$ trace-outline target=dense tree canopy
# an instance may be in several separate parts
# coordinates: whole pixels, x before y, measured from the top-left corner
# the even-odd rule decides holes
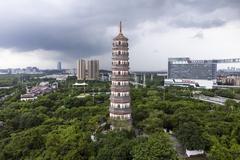
[[[162,129],[172,130],[174,135],[180,142],[185,149],[205,149],[208,159],[213,160],[239,160],[240,155],[239,151],[240,145],[240,105],[234,101],[229,100],[222,106],[191,99],[193,88],[166,87],[165,88],[157,86],[163,82],[158,79],[158,82],[147,80],[147,88],[137,87],[139,88],[131,87],[131,91],[133,126],[133,131],[111,131],[109,125],[108,117],[109,95],[109,90],[110,84],[107,82],[86,82],[90,84],[85,89],[87,95],[83,96],[84,89],[73,87],[72,85],[77,79],[71,78],[59,84],[59,89],[55,92],[40,96],[35,101],[21,102],[18,97],[24,91],[24,87],[18,84],[12,89],[2,92],[8,94],[15,93],[1,102],[0,103],[0,159],[36,159],[73,160],[77,159],[104,160],[120,160],[124,159],[129,160],[134,159],[139,160],[144,159],[155,160],[159,159],[170,160],[178,159],[171,140],[169,138],[168,133],[164,133]],[[216,94],[220,94],[221,91],[213,90],[200,90]],[[38,83],[39,79],[34,80],[30,76],[31,82],[29,85]],[[233,91],[234,96],[240,93],[237,89]],[[91,140],[94,135],[95,141]],[[28,83],[26,78],[24,83]]]
[[[178,160],[177,155],[173,149],[170,143],[168,138],[165,134],[161,133],[155,133],[133,147],[132,156],[133,154],[133,160],[144,160],[148,159],[155,160]]]

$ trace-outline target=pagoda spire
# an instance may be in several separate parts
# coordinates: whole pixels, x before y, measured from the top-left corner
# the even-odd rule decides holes
[[[120,33],[122,33],[122,22],[120,20]]]

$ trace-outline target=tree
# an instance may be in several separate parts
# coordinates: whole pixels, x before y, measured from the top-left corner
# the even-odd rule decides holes
[[[128,160],[132,159],[130,152],[132,149],[132,145],[131,140],[133,137],[133,133],[128,131],[114,131],[106,134],[98,134],[97,136],[98,140],[96,144],[95,143],[97,150],[97,154],[95,158],[97,160],[119,160],[124,159]]]
[[[219,96],[230,98],[234,98],[234,93],[232,89],[218,89],[220,90],[216,90],[215,93]]]
[[[177,132],[177,136],[178,138],[185,147],[186,149],[191,150],[204,150],[206,145],[207,145],[207,141],[203,136],[203,132],[204,132],[203,128],[194,122],[186,122],[179,126],[179,130]]]
[[[162,122],[163,116],[163,112],[157,111],[157,110],[153,112],[149,115],[149,117],[145,119],[141,122],[140,123],[141,129],[142,127],[145,133],[150,133],[150,134],[155,132],[159,132],[163,130],[163,120]]]
[[[44,156],[43,159],[66,159],[75,160],[73,159],[87,160],[90,155],[91,150],[90,139],[90,135],[86,133],[82,132],[76,123],[69,126],[64,126],[60,127],[59,125],[58,129],[51,132],[47,134],[46,139],[45,147],[46,147],[42,155]]]
[[[240,160],[240,145],[235,142],[233,143],[232,144],[229,150],[233,158],[233,159]]]
[[[45,132],[48,132],[48,128],[42,127],[40,128],[35,128],[24,131],[21,132],[16,134],[12,134],[12,135],[8,144],[5,145],[1,152],[2,152],[3,159],[19,159],[19,157],[28,157],[32,154],[30,153],[37,153],[39,149],[43,148],[44,144],[44,139],[43,135],[47,133]],[[38,155],[33,155],[33,157],[37,156]]]
[[[23,113],[15,116],[10,122],[11,125],[16,129],[24,129],[33,127],[41,124],[44,120],[44,118],[42,114],[37,115],[36,113],[32,112],[25,112],[27,113]]]
[[[163,133],[157,133],[150,136],[143,142],[139,143],[133,147],[132,153],[133,159],[134,160],[178,160],[176,152],[173,150],[172,146],[169,141],[168,137]]]
[[[234,108],[238,108],[239,104],[235,101],[230,99],[227,99],[225,103],[226,109],[227,110],[233,110]]]
[[[236,131],[235,132],[237,141],[240,145],[240,125],[236,127]]]
[[[209,160],[233,160],[233,158],[231,154],[227,148],[222,145],[221,146],[218,142],[218,144],[216,144],[213,146],[212,147],[210,151],[208,156]]]

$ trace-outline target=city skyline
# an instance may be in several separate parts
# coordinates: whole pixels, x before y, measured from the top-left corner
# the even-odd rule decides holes
[[[60,61],[64,64],[64,68],[75,68],[74,65],[75,60],[81,57],[85,59],[100,59],[101,69],[111,69],[111,39],[116,34],[117,24],[121,19],[124,24],[124,30],[130,39],[131,51],[130,59],[133,60],[130,66],[130,70],[167,70],[167,59],[170,57],[190,57],[193,59],[238,58],[240,49],[239,43],[240,39],[240,22],[239,1],[232,0],[228,1],[202,1],[186,0],[178,1],[174,0],[170,1],[133,1],[113,2],[106,0],[103,2],[96,1],[86,2],[73,0],[69,1],[42,1],[34,2],[27,0],[23,2],[12,0],[13,1],[2,2],[0,8],[2,13],[0,17],[1,22],[0,31],[0,68],[14,68],[30,66],[36,66],[43,69],[50,68],[56,68],[56,62]],[[144,63],[147,58],[149,63]],[[121,12],[124,8],[125,12]]]

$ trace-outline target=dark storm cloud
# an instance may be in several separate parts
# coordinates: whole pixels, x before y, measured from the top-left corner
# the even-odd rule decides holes
[[[43,0],[35,1],[25,0],[23,4],[17,0],[8,0],[11,2],[5,5],[6,2],[1,2],[0,7],[0,48],[14,48],[21,51],[26,51],[38,49],[51,50],[63,52],[66,56],[71,55],[74,59],[80,56],[84,57],[106,53],[111,51],[111,39],[113,35],[108,35],[106,29],[116,25],[121,19],[127,24],[127,28],[131,30],[135,28],[140,23],[146,21],[165,20],[170,18],[170,22],[166,22],[175,27],[185,27],[206,28],[222,26],[229,21],[235,18],[239,18],[239,13],[240,1],[236,0],[163,0],[125,0],[121,1],[103,0],[88,1],[68,0],[57,1],[53,0],[48,2]],[[223,20],[222,17],[212,16],[209,19],[206,15],[223,8],[227,8],[231,10],[235,13],[236,17],[231,17],[225,16]],[[185,14],[194,13],[195,16],[188,18],[178,15]]]
[[[91,55],[100,52],[104,51],[107,46],[103,41],[104,35],[96,34],[96,32],[101,33],[103,31],[98,31],[86,26],[79,26],[78,29],[73,26],[68,26],[64,25],[64,26],[60,23],[56,23],[52,26],[45,24],[42,26],[37,23],[33,24],[29,24],[25,26],[20,26],[15,30],[10,30],[0,31],[0,44],[5,48],[10,48],[14,47],[17,50],[22,51],[40,49],[61,51],[67,54],[72,54],[72,55],[76,54],[84,56],[85,55]]]

